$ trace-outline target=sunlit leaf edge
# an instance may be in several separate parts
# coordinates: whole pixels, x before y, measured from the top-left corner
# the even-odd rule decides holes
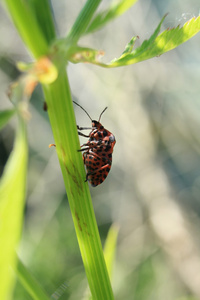
[[[200,31],[200,16],[195,18],[193,18],[188,21],[181,27],[179,25],[175,28],[167,29],[160,34],[154,39],[150,38],[148,41],[144,41],[141,46],[135,49],[132,53],[128,53],[127,55],[119,57],[120,58],[110,63],[110,67],[114,67],[132,64],[149,59],[154,57],[159,56],[177,47],[191,38]],[[146,43],[147,47],[144,47],[144,43]]]
[[[117,59],[112,60],[110,63],[105,63],[101,62],[99,58],[99,54],[103,54],[103,51],[99,51],[94,49],[84,48],[77,46],[75,51],[72,56],[77,58],[74,62],[69,56],[69,60],[74,63],[85,62],[90,63],[106,68],[111,68],[123,66],[133,64],[155,57],[159,56],[177,47],[183,43],[187,41],[195,35],[200,31],[200,16],[194,17],[185,23],[182,27],[178,26],[170,29],[170,28],[167,29],[160,34],[159,33],[162,24],[166,16],[165,15],[157,27],[153,34],[149,39],[144,41],[141,46],[133,50],[130,43],[136,40],[134,36],[126,47],[122,55]]]
[[[126,12],[129,8],[135,4],[138,0],[120,0],[122,1],[112,3],[110,7],[107,9],[97,14],[93,19],[89,25],[85,33],[86,34],[93,32],[101,28],[107,23]]]

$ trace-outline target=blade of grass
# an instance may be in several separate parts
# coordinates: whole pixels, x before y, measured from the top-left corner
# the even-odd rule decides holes
[[[73,44],[77,43],[79,38],[85,33],[86,29],[92,18],[95,12],[99,5],[102,0],[87,0],[87,1],[83,8],[76,19],[72,27],[67,35],[66,39],[66,43],[69,43],[67,42],[72,41]]]
[[[113,295],[107,270],[104,258],[96,221],[94,213],[88,185],[85,181],[85,172],[81,154],[77,151],[80,147],[73,108],[71,96],[67,77],[66,76],[65,69],[63,69],[56,81],[50,85],[43,87],[48,108],[48,112],[55,140],[56,148],[63,176],[72,215],[77,236],[82,257],[85,269],[93,299],[98,300],[113,300]]]
[[[1,243],[0,268],[0,299],[8,299],[11,294],[14,283],[14,279],[10,269],[11,266],[15,270],[16,262],[16,258],[15,249],[17,245],[22,227],[24,203],[26,182],[27,162],[27,151],[26,130],[24,121],[20,118],[19,127],[17,133],[13,150],[6,165],[3,175],[0,182],[0,239]]]
[[[104,255],[106,263],[107,268],[109,275],[110,279],[112,277],[113,265],[114,265],[116,248],[117,240],[118,236],[119,228],[116,224],[113,224],[110,228],[108,233],[104,247]]]
[[[109,8],[102,12],[101,12],[95,16],[89,26],[86,31],[86,34],[93,32],[97,30],[98,30],[104,26],[115,18],[123,14],[124,13],[132,6],[138,1],[136,0],[120,0],[120,1],[112,3]]]
[[[32,275],[24,265],[18,257],[16,272],[21,283],[33,299],[38,300],[49,300],[49,297],[45,292],[40,285],[35,279]]]

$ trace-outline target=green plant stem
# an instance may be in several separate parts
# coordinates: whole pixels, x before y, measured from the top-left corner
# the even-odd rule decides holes
[[[81,253],[93,300],[110,300],[114,299],[112,290],[104,258],[100,239],[89,190],[88,183],[85,183],[85,172],[81,154],[77,151],[80,147],[69,85],[64,62],[61,68],[59,66],[59,74],[57,80],[49,85],[44,85],[43,88],[47,104],[49,117],[56,145],[56,149],[58,156],[63,176],[67,194],[74,223]],[[4,0],[8,7],[15,23],[25,43],[36,58],[40,56],[48,53],[49,49],[46,41],[34,16],[31,6],[27,7],[26,2],[22,4],[22,0]],[[101,0],[88,0],[68,36],[70,40],[70,44],[78,41],[79,38],[89,23],[93,14]],[[56,67],[59,63],[55,60]],[[48,150],[46,151],[56,151],[54,149]],[[32,22],[31,26],[27,26]]]
[[[27,1],[17,0],[4,0],[4,1],[17,28],[21,36],[25,43],[28,48],[36,58],[38,58],[43,55],[47,54],[48,50],[48,44],[33,13],[30,7],[29,6]]]
[[[72,41],[72,43],[76,44],[78,40],[85,32],[93,16],[101,1],[102,0],[88,0],[83,8],[80,13],[73,25],[67,36],[67,42]]]
[[[65,69],[63,68],[55,82],[48,86],[44,86],[45,99],[46,99],[50,121],[52,128],[56,145],[56,149],[58,156],[62,172],[73,219],[76,232],[82,257],[91,292],[94,300],[113,300],[113,295],[108,274],[106,267],[99,235],[89,190],[88,183],[84,182],[85,178],[85,172],[81,154],[76,150],[80,149],[74,113],[70,91]]]
[[[29,0],[32,6],[36,16],[38,22],[40,26],[40,29],[43,33],[46,39],[48,44],[50,44],[56,37],[56,35],[54,23],[51,6],[50,0]]]

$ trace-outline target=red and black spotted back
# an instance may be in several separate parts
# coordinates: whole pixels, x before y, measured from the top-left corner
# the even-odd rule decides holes
[[[86,167],[87,173],[85,181],[89,181],[94,187],[102,183],[106,178],[110,170],[112,162],[112,155],[114,146],[116,142],[114,135],[106,129],[103,126],[100,122],[100,119],[102,115],[107,108],[107,107],[103,110],[99,117],[99,121],[92,120],[88,113],[78,104],[75,102],[73,102],[82,108],[90,118],[92,122],[92,129],[88,136],[80,132],[78,134],[85,137],[89,137],[88,142],[82,145],[80,151],[84,151],[83,156],[84,163]],[[83,130],[87,128],[81,128],[81,127],[77,126],[79,130]]]

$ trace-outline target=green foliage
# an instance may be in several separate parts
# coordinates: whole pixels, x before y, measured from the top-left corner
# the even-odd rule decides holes
[[[56,81],[49,86],[44,86],[44,92],[48,107],[49,118],[51,123],[55,141],[57,153],[62,171],[69,202],[77,236],[91,292],[95,300],[96,299],[113,299],[113,297],[102,249],[95,217],[93,209],[88,184],[84,183],[85,173],[81,153],[76,151],[80,148],[77,132],[75,119],[68,80],[64,70],[62,71]]]
[[[119,229],[117,225],[115,224],[113,224],[111,228],[109,230],[106,241],[104,247],[104,253],[107,269],[108,269],[109,277],[112,278],[113,267],[115,259],[116,247],[117,240],[118,236]]]
[[[101,63],[98,56],[103,52],[85,47],[81,47],[77,44],[81,36],[99,29],[116,17],[122,14],[137,1],[131,0],[121,1],[95,16],[96,11],[101,1],[97,0],[88,0],[68,33],[61,41],[57,39],[55,33],[55,26],[48,1],[33,0],[29,1],[4,0],[11,16],[25,44],[36,59],[45,56],[51,59],[59,73],[57,78],[52,84],[43,84],[43,90],[47,104],[49,117],[56,145],[56,149],[60,164],[76,233],[89,285],[93,299],[98,300],[110,300],[114,299],[109,276],[111,274],[116,246],[118,230],[114,228],[110,231],[105,248],[106,264],[104,257],[88,185],[84,183],[85,172],[81,155],[77,150],[80,146],[78,137],[69,84],[65,68],[68,61],[75,63],[88,62],[107,68],[123,66],[142,61],[162,54],[173,49],[193,36],[200,30],[200,17],[194,18],[189,21],[182,27],[168,29],[159,34],[165,15],[151,37],[140,46],[134,50],[135,42],[137,38],[133,37],[120,57],[107,64]],[[15,248],[17,244],[21,230],[26,180],[27,156],[26,127],[20,105],[24,106],[24,99],[28,104],[28,98],[25,91],[27,80],[13,89],[12,99],[20,118],[20,124],[16,138],[14,149],[5,169],[0,185],[0,213],[1,217],[0,238],[4,246],[1,250],[0,263],[0,275],[1,281],[0,298],[5,299],[13,285],[13,279],[9,272],[9,265],[15,269],[16,261]],[[18,262],[18,275],[24,286],[34,299],[46,299],[46,295],[20,262]],[[1,112],[0,119],[1,128],[9,119],[15,111]],[[143,268],[141,277],[149,281],[152,273],[151,265]],[[136,290],[137,294],[141,295],[142,286],[138,285]],[[36,74],[30,74],[37,79]],[[25,73],[23,78],[27,78]],[[146,286],[148,282],[143,282]]]
[[[52,11],[51,10],[51,6],[49,5],[49,1],[47,0],[39,1],[41,0],[31,0],[29,1],[32,7],[32,11],[34,12],[35,16],[41,31],[46,39],[47,43],[49,44],[56,38],[55,25],[53,19]]]
[[[98,30],[104,26],[109,22],[110,22],[115,18],[121,15],[127,11],[131,6],[137,2],[137,0],[121,0],[117,2],[116,1],[111,4],[106,10],[99,13],[94,17],[86,31],[85,34],[93,32],[97,30]]]
[[[0,184],[0,217],[1,221],[0,226],[0,238],[2,246],[1,248],[0,263],[0,276],[1,280],[0,291],[0,299],[6,299],[10,296],[14,282],[13,275],[11,271],[11,267],[15,269],[16,265],[16,256],[15,252],[20,236],[23,220],[23,216],[25,192],[26,183],[27,161],[27,150],[26,131],[24,122],[21,118],[16,137],[14,148],[6,165]]]
[[[13,16],[13,21],[21,36],[25,43],[28,48],[36,58],[37,58],[47,53],[48,49],[48,44],[46,40],[35,15],[35,12],[31,8],[27,1],[26,2],[22,1],[4,0],[11,16]],[[48,21],[51,22],[51,20]],[[28,25],[31,24],[31,26]]]
[[[0,111],[0,129],[4,127],[10,119],[15,113],[15,112],[14,108],[13,110],[10,110]]]
[[[18,259],[17,264],[17,268],[16,272],[18,276],[18,278],[21,282],[24,287],[30,295],[34,300],[48,300],[49,298],[43,290],[39,284],[32,275],[23,264],[20,259]]]
[[[153,57],[159,56],[166,52],[170,51],[194,36],[194,35],[200,31],[200,16],[196,18],[193,18],[187,22],[180,28],[179,26],[175,28],[164,30],[159,36],[158,34],[160,30],[161,25],[165,18],[164,16],[154,33],[149,40],[143,42],[141,46],[132,51],[128,51],[122,54],[123,55],[109,64],[113,67],[127,65],[143,61],[149,59]]]
[[[130,42],[126,46],[124,51],[120,57],[111,61],[110,63],[102,63],[99,58],[103,52],[98,50],[87,48],[83,48],[78,46],[71,48],[71,52],[69,52],[69,60],[74,63],[87,62],[98,65],[102,67],[108,68],[119,67],[123,66],[137,63],[151,58],[159,56],[177,47],[191,38],[200,31],[200,16],[196,18],[193,18],[187,22],[180,28],[179,26],[175,28],[165,30],[160,35],[159,33],[163,22],[167,15],[165,15],[150,38],[144,41],[141,46],[140,46],[135,49],[133,49],[137,37],[133,37]]]

